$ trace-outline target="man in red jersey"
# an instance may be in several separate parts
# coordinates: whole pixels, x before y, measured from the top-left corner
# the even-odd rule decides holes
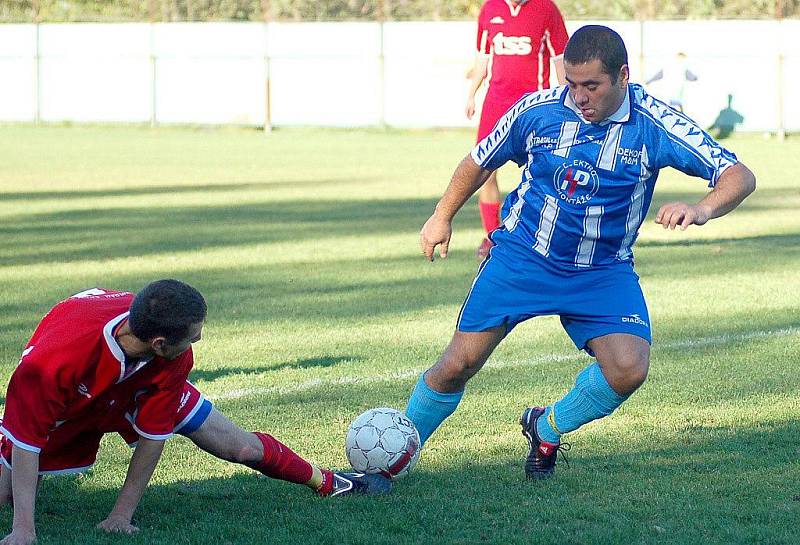
[[[490,133],[496,123],[517,100],[527,93],[549,88],[550,74],[550,60],[554,61],[558,83],[565,84],[562,57],[568,37],[562,16],[552,0],[486,0],[481,9],[478,20],[477,45],[477,56],[471,74],[471,81],[465,112],[470,120],[475,113],[475,94],[489,72],[489,64],[491,59],[491,74],[487,93],[483,104],[477,138],[478,143]],[[500,225],[501,200],[496,175],[492,174],[480,190],[478,196],[481,219],[487,235],[476,252],[480,258],[485,257],[492,245],[488,235]]]
[[[175,432],[185,434],[198,445],[221,458],[241,462],[270,476],[310,485],[325,495],[334,495],[334,485],[342,483],[347,492],[356,488],[351,480],[343,484],[331,471],[315,468],[268,434],[244,432],[221,415],[186,381],[193,364],[192,344],[200,339],[206,315],[206,302],[197,290],[175,279],[155,281],[136,294],[99,289],[87,290],[56,305],[40,323],[26,347],[8,386],[0,447],[0,503],[14,502],[13,531],[1,541],[2,545],[30,544],[36,540],[34,517],[37,475],[83,471],[94,463],[102,435],[118,431],[135,448],[125,480],[110,515],[97,526],[106,531],[132,533],[138,530],[130,521],[161,455],[165,440]],[[228,451],[238,449],[235,456]]]

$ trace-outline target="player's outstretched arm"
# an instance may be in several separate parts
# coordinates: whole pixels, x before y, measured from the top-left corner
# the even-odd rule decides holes
[[[39,463],[39,454],[18,447],[15,444],[12,448],[12,458],[13,469],[11,473],[12,487],[12,493],[14,509],[12,528],[12,532],[0,541],[0,545],[30,545],[36,541],[36,537],[34,521],[35,501],[37,486]]]
[[[97,525],[98,528],[109,532],[118,532],[130,534],[137,532],[139,529],[131,523],[133,515],[159,460],[164,447],[164,441],[147,439],[141,436],[131,459],[125,481],[114,506],[108,517]]]
[[[492,171],[483,168],[476,164],[471,155],[467,155],[456,168],[449,185],[436,207],[433,214],[424,225],[420,233],[420,243],[422,251],[428,260],[433,261],[435,246],[440,246],[439,253],[442,258],[446,257],[452,231],[451,222],[456,213],[465,203],[483,184],[488,178]]]
[[[681,202],[667,203],[660,208],[655,221],[666,229],[674,229],[679,226],[682,231],[692,225],[703,225],[709,220],[723,216],[734,209],[749,195],[755,190],[756,184],[755,176],[744,164],[739,162],[725,170],[719,178],[713,190],[708,193],[701,201],[694,205]]]

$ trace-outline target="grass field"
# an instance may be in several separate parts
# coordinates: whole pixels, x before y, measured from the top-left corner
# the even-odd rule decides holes
[[[105,535],[93,528],[110,510],[130,455],[120,438],[107,436],[95,469],[84,476],[47,479],[38,502],[38,531],[41,544],[483,543],[616,544],[799,543],[800,510],[800,322],[800,140],[776,141],[750,136],[727,141],[757,175],[760,189],[735,214],[683,233],[665,232],[651,220],[660,203],[676,199],[698,200],[706,185],[671,171],[663,175],[637,247],[637,267],[649,305],[655,334],[650,379],[618,412],[571,435],[570,464],[548,482],[525,482],[521,463],[526,449],[516,421],[525,405],[551,402],[562,395],[589,360],[574,349],[555,318],[538,318],[516,329],[469,386],[459,411],[430,439],[414,474],[398,482],[393,496],[319,500],[302,487],[259,478],[251,471],[210,458],[181,437],[171,441],[136,517],[143,531],[132,537]],[[449,259],[427,264],[418,253],[417,233],[474,136],[466,131],[417,132],[282,130],[269,135],[241,130],[2,127],[0,140],[0,378],[5,385],[33,328],[50,306],[64,296],[94,285],[135,291],[154,278],[177,277],[200,288],[211,308],[192,379],[224,413],[248,429],[267,430],[315,462],[345,468],[343,441],[348,423],[366,407],[403,406],[418,374],[433,362],[449,340],[457,311],[477,266],[473,253],[482,235],[474,204],[458,216]],[[512,189],[517,175],[512,168],[501,174],[501,187]],[[0,511],[2,531],[11,527],[8,507]]]

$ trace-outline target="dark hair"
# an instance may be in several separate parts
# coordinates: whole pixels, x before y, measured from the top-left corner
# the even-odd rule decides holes
[[[627,51],[624,42],[619,34],[606,26],[598,25],[586,25],[575,31],[569,39],[564,52],[564,62],[574,65],[585,64],[593,60],[601,60],[603,71],[611,77],[612,83],[616,83],[621,67],[628,63]]]
[[[204,321],[207,313],[207,305],[202,295],[195,288],[177,280],[165,279],[153,282],[144,287],[135,297],[130,308],[129,323],[132,333],[138,338],[146,342],[156,337],[163,336],[168,344],[175,344],[185,339],[189,333],[190,326]]]

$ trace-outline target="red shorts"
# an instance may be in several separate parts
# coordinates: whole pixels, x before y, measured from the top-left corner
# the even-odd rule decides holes
[[[105,433],[118,432],[130,446],[134,446],[140,437],[132,425],[133,415],[126,413],[113,413],[109,414],[95,414],[88,417],[66,421],[56,427],[50,434],[47,442],[39,454],[39,474],[75,473],[84,471],[92,466],[95,462],[101,439]],[[175,420],[174,432],[179,433],[191,425],[193,432],[202,422],[194,422],[204,412],[203,421],[210,411],[210,402],[191,384],[187,380]],[[6,467],[11,468],[13,442],[4,436],[0,445],[0,460]]]

